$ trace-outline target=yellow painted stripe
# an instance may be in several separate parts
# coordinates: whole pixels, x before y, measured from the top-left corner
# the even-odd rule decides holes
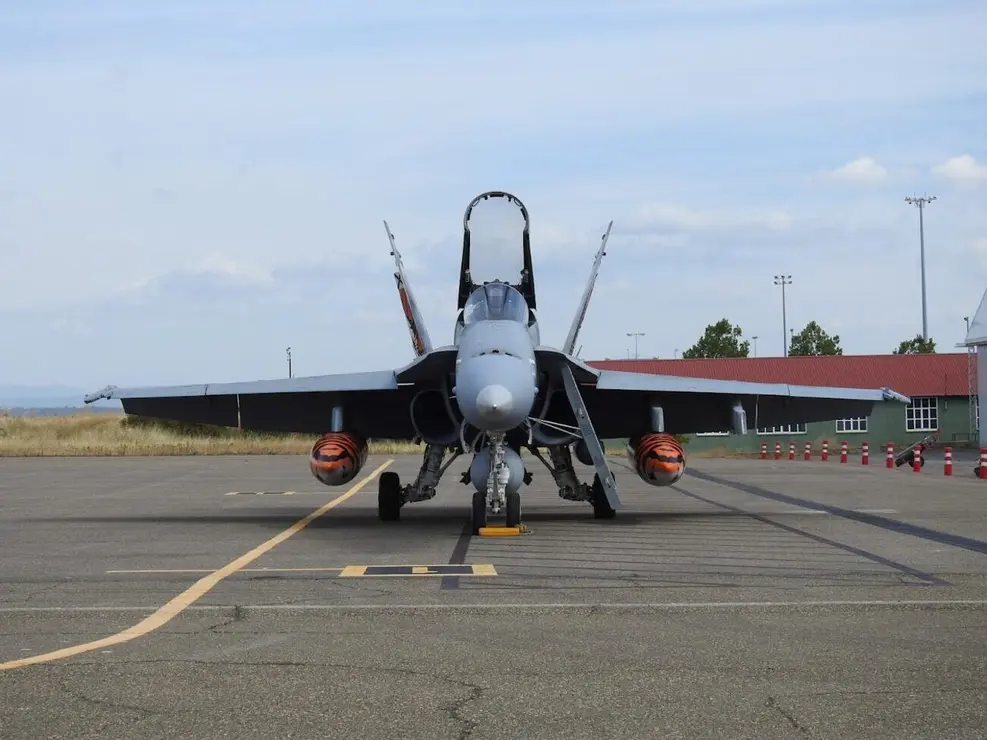
[[[181,574],[212,573],[214,569],[138,569],[136,570],[108,570],[104,572],[107,574]],[[244,573],[257,572],[337,572],[343,569],[340,567],[303,567],[281,568],[264,567],[260,568],[243,568],[238,571]]]
[[[343,494],[325,504],[280,533],[221,568],[207,575],[143,620],[122,632],[94,641],[73,646],[47,653],[0,663],[0,671],[66,658],[126,642],[145,635],[163,626],[207,593],[221,581],[249,564],[306,527],[311,523],[355,494],[393,462],[390,458]]]

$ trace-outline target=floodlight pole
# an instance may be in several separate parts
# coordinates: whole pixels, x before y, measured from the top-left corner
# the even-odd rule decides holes
[[[288,369],[288,374],[289,378],[292,378],[292,368],[291,351],[291,347],[287,347],[286,350]]]
[[[793,283],[790,275],[776,275],[774,278],[774,285],[781,285],[782,291],[783,332],[783,356],[788,356],[788,341],[787,318],[786,299],[785,286]]]
[[[638,350],[638,339],[640,336],[644,336],[645,332],[636,332],[632,333],[627,333],[627,337],[634,337],[634,347],[635,345],[634,360],[638,359],[639,355]]]
[[[922,332],[923,340],[928,341],[927,303],[926,292],[926,277],[925,260],[924,237],[924,219],[923,217],[925,205],[937,199],[937,196],[928,196],[916,197],[912,196],[904,199],[907,203],[917,206],[919,211],[920,255],[922,310]]]

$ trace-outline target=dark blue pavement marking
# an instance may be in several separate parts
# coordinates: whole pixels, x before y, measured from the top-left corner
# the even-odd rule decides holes
[[[834,547],[893,569],[916,578],[930,584],[940,586],[949,586],[953,584],[931,574],[920,571],[911,567],[888,559],[873,553],[796,528],[778,522],[761,515],[715,501],[683,489],[678,486],[670,486],[677,492],[703,502],[747,516],[764,523],[794,534],[800,535],[819,543]]]
[[[455,565],[464,563],[472,537],[472,521],[468,518],[463,527],[449,560],[449,565]],[[442,578],[440,590],[450,590],[459,588],[459,577],[456,575],[447,575]]]
[[[855,511],[782,494],[752,485],[738,482],[697,471],[686,471],[698,478],[730,487],[757,496],[781,502],[825,512],[838,516],[892,531],[917,537],[942,544],[969,550],[982,554],[987,554],[987,542],[944,532],[874,514]]]

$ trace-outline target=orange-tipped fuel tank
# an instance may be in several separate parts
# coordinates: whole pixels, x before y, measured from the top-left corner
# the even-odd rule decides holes
[[[368,444],[364,438],[354,433],[329,432],[318,439],[312,449],[310,465],[314,477],[327,486],[337,486],[346,484],[355,478],[365,464],[368,454]]]
[[[679,480],[685,472],[686,462],[683,447],[671,435],[663,433],[649,433],[637,439],[632,439],[627,448],[628,457],[638,475],[646,482],[655,486],[665,486],[673,484]]]

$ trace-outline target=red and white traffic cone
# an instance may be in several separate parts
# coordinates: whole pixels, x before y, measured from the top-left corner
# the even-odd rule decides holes
[[[789,449],[789,455],[788,459],[790,460],[794,460],[795,458],[795,444],[794,442],[790,442]]]
[[[983,480],[987,480],[987,447],[982,447],[980,451],[979,473],[979,477]]]
[[[811,461],[811,443],[806,441],[804,448],[804,461]]]
[[[781,460],[781,442],[776,442],[774,453],[774,460]]]
[[[840,464],[844,464],[848,463],[848,442],[844,440],[841,444]]]
[[[767,459],[767,444],[765,443],[761,443],[760,457],[763,461]]]
[[[867,441],[862,441],[861,460],[861,465],[869,465],[869,445]]]
[[[945,447],[944,452],[944,476],[952,476],[952,447]]]
[[[886,467],[891,470],[894,466],[894,445],[892,441],[887,444],[886,461]]]
[[[822,461],[828,461],[828,441],[824,439],[822,443],[821,458]]]
[[[922,463],[922,452],[920,447],[916,447],[913,452],[913,462],[912,464],[913,472],[917,473],[921,473]]]

